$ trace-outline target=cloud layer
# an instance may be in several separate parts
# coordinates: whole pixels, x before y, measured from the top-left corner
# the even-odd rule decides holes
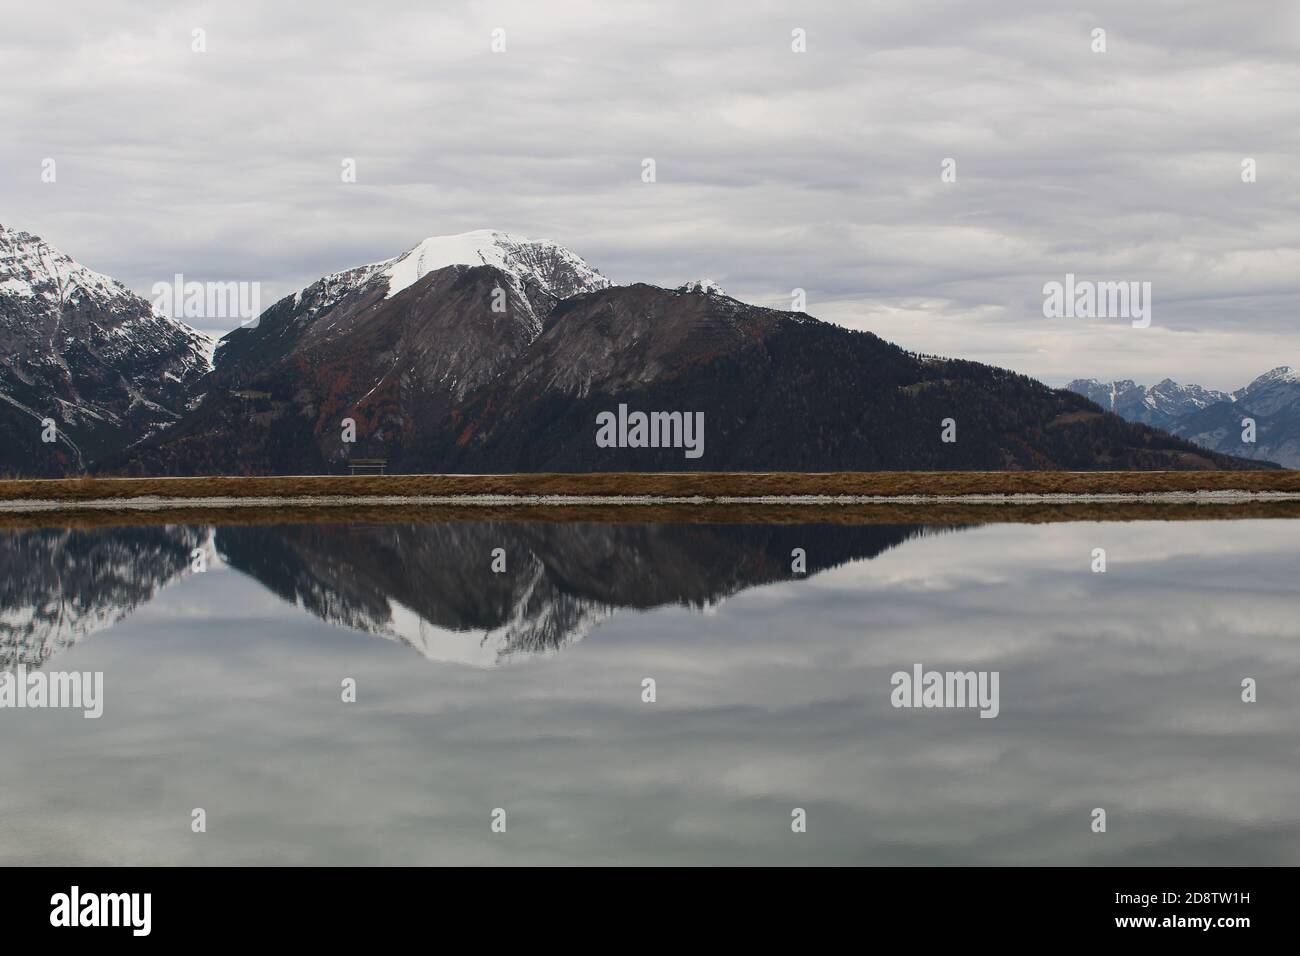
[[[1059,384],[1075,376],[1173,378],[1232,389],[1277,363],[1300,365],[1300,174],[1300,18],[1293,3],[1046,3],[664,3],[649,4],[525,3],[319,4],[282,10],[252,3],[177,6],[98,1],[8,12],[0,47],[0,221],[29,230],[143,293],[178,271],[190,279],[261,281],[265,303],[330,271],[394,256],[425,236],[491,227],[564,242],[616,281],[672,284],[708,274],[742,300],[788,306],[792,288],[806,289],[810,313],[882,335],[912,348],[997,362]],[[1134,331],[1125,320],[1047,320],[1042,315],[1042,284],[1070,272],[1086,278],[1153,282],[1154,325]],[[41,161],[57,160],[57,183],[41,183]],[[940,162],[956,159],[957,182],[940,182]],[[341,182],[341,161],[357,160],[357,183]],[[641,182],[641,161],[655,158],[658,182]],[[807,53],[791,52],[793,29],[807,30]],[[1256,160],[1258,182],[1241,182],[1241,161]],[[1091,51],[1093,29],[1106,29],[1107,52]],[[493,29],[505,29],[506,52],[490,52]],[[206,53],[192,52],[194,28],[206,30]]]

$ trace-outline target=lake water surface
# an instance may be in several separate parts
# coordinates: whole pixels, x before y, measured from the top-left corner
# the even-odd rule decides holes
[[[0,668],[104,673],[104,715],[95,721],[74,710],[0,709],[0,864],[1300,864],[1300,522],[1285,520],[980,525],[976,527],[549,523],[171,526],[0,531]],[[999,711],[993,720],[970,708],[895,708],[892,674],[923,669],[998,672]],[[1257,681],[1257,702],[1242,702],[1243,679]],[[193,809],[206,811],[206,833],[191,832]],[[1093,573],[1094,548],[1106,549],[1106,573]],[[791,572],[794,550],[806,552],[807,573]],[[1106,832],[1093,832],[1093,808],[1106,810]],[[344,680],[356,681],[356,703],[342,701]],[[792,832],[795,808],[806,813],[806,832]],[[492,831],[495,810],[505,810],[506,832]]]

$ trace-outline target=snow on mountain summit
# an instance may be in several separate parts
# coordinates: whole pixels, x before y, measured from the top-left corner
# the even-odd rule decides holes
[[[24,231],[12,230],[0,223],[0,294],[33,299],[42,299],[47,303],[60,306],[83,296],[98,305],[111,304],[114,300],[138,298],[128,289],[116,280],[87,268],[43,240]]]
[[[1290,416],[1300,412],[1300,372],[1290,366],[1278,366],[1258,377],[1246,386],[1234,393],[1234,399],[1261,415],[1274,415],[1287,409]]]
[[[381,264],[380,274],[388,279],[388,298],[393,297],[429,273],[451,265],[490,265],[495,266],[520,281],[524,288],[539,288],[558,298],[608,287],[612,283],[575,254],[551,240],[534,240],[491,230],[478,230],[460,234],[427,238],[397,258]]]
[[[707,277],[689,281],[674,290],[681,293],[696,293],[726,295],[722,287],[712,279]]]
[[[372,293],[376,287],[384,289],[383,299],[393,299],[431,273],[452,266],[492,266],[505,273],[517,299],[527,303],[526,310],[545,313],[556,301],[577,294],[611,287],[613,283],[573,252],[551,240],[535,240],[493,230],[477,230],[454,235],[428,237],[397,257],[328,274],[293,295],[292,310],[314,320],[358,292]],[[540,320],[533,316],[536,332],[540,332]]]
[[[1285,365],[1274,368],[1258,377],[1247,386],[1247,390],[1255,387],[1278,382],[1295,384],[1300,382],[1300,370]]]

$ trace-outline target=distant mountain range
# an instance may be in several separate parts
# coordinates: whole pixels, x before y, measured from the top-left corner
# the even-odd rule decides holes
[[[641,283],[617,287],[572,252],[553,242],[483,231],[425,239],[398,257],[324,276],[222,338],[209,371],[202,337],[181,323],[153,315],[144,300],[26,234],[5,232],[0,277],[0,403],[0,473],[21,474],[123,473],[136,475],[333,473],[345,470],[350,458],[381,458],[393,472],[598,471],[602,470],[1187,469],[1259,467],[1113,415],[1075,393],[980,363],[913,355],[867,332],[851,331],[800,313],[746,305],[703,278],[671,290]],[[701,454],[686,456],[675,422],[703,420]],[[655,413],[665,441],[650,443],[634,416]],[[598,440],[597,419],[618,414],[617,441]],[[41,442],[40,422],[58,422],[59,442]]]
[[[1161,428],[1216,452],[1242,457],[1276,462],[1290,468],[1300,468],[1300,372],[1289,366],[1278,366],[1234,392],[1223,392],[1196,385],[1181,385],[1168,378],[1153,386],[1141,386],[1130,380],[1102,383],[1094,379],[1071,381],[1067,387],[1128,420]],[[1243,441],[1243,418],[1255,420],[1255,443]]]

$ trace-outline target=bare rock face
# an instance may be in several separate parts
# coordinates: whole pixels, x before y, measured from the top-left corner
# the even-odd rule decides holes
[[[149,303],[118,282],[83,266],[37,237],[0,226],[0,474],[35,475],[77,474],[91,460],[113,452],[180,419],[195,387],[207,371],[207,338],[181,323],[153,314]],[[54,442],[41,440],[46,419],[54,421]]]

